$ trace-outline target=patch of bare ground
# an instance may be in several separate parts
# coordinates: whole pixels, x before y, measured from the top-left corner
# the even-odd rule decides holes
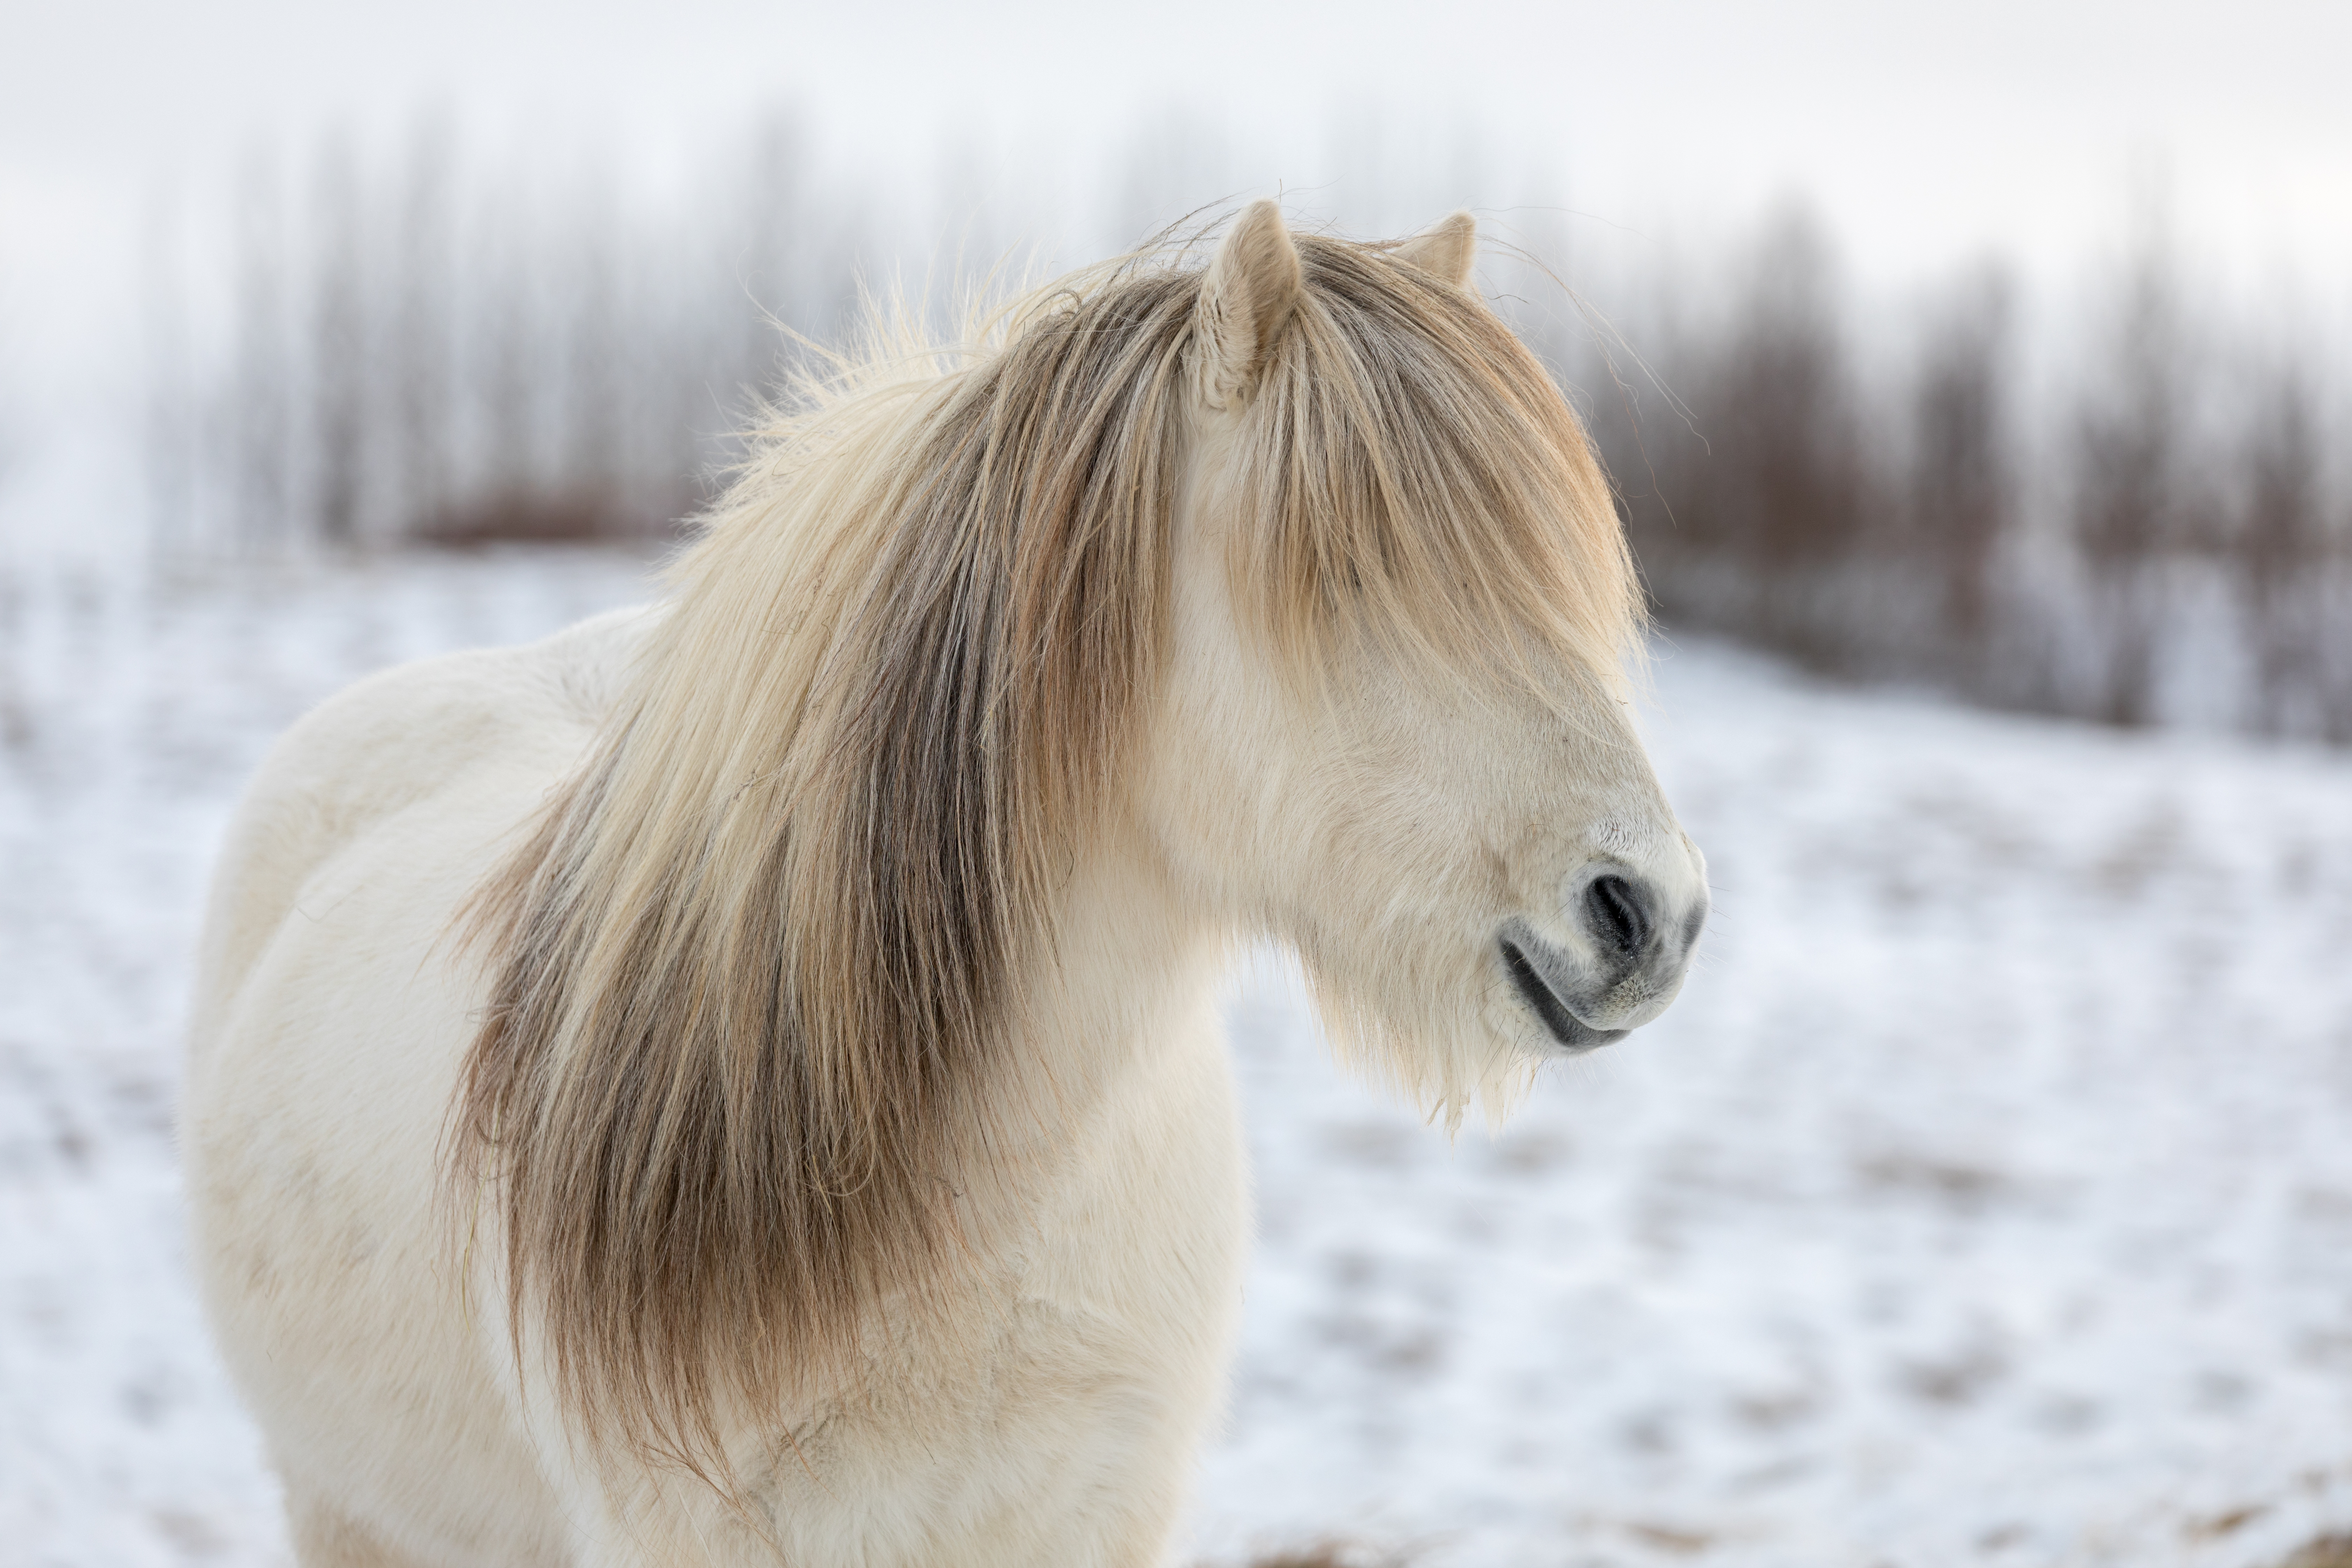
[[[1624,1527],[1629,1534],[1650,1548],[1682,1556],[1694,1555],[1706,1551],[1716,1538],[1705,1532],[1651,1523],[1633,1522]]]
[[[2352,1534],[2329,1534],[2308,1542],[2280,1564],[2280,1568],[2352,1568]]]
[[[2185,1531],[2191,1540],[2201,1541],[2216,1539],[2231,1534],[2266,1514],[2270,1510],[2261,1506],[2246,1506],[2233,1509],[2208,1519],[2192,1521]]]

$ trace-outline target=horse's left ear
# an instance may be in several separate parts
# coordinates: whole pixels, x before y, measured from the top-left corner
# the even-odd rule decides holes
[[[1263,198],[1245,208],[1226,235],[1206,273],[1196,312],[1200,383],[1204,401],[1213,408],[1239,409],[1255,391],[1268,348],[1297,303],[1303,288],[1301,263],[1276,201]]]
[[[1431,230],[1399,244],[1393,252],[1395,258],[1459,289],[1469,286],[1475,250],[1475,222],[1469,211],[1457,211]]]

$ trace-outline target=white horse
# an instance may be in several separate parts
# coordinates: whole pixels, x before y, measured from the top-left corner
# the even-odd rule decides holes
[[[1630,728],[1623,664],[1640,624],[1635,586],[1605,483],[1559,391],[1472,289],[1469,217],[1395,246],[1292,235],[1263,202],[1238,216],[1207,265],[1134,258],[1043,289],[992,317],[972,348],[847,362],[772,431],[653,610],[601,616],[528,648],[457,655],[376,677],[321,707],[278,744],[241,807],[211,907],[184,1117],[196,1249],[212,1323],[282,1475],[300,1561],[322,1564],[1143,1564],[1159,1562],[1223,1384],[1248,1232],[1244,1160],[1213,997],[1236,941],[1270,937],[1297,951],[1340,1047],[1457,1122],[1474,1100],[1497,1115],[1535,1064],[1615,1039],[1670,1002],[1706,915],[1703,872]]]

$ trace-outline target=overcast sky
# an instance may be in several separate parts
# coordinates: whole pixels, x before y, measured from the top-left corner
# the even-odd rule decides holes
[[[1733,227],[1790,191],[1811,195],[1865,273],[1897,279],[1993,247],[2048,271],[2115,243],[2134,188],[2162,188],[2185,236],[2219,260],[2256,272],[2286,260],[2322,280],[2352,279],[2352,5],[2284,0],[2191,5],[1990,1],[1960,7],[1804,0],[1798,4],[1306,5],[1299,0],[1187,0],[1151,8],[1062,3],[856,5],[411,0],[394,7],[297,0],[0,0],[0,321],[21,348],[66,331],[68,296],[116,289],[153,191],[223,180],[243,150],[268,138],[299,151],[335,126],[388,142],[429,102],[446,106],[476,140],[553,159],[586,142],[657,181],[704,157],[764,110],[793,104],[814,138],[811,155],[840,177],[937,184],[949,145],[970,169],[1049,163],[1074,180],[1106,163],[1140,117],[1178,115],[1223,133],[1244,195],[1287,186],[1307,210],[1334,178],[1332,125],[1342,110],[1405,155],[1477,124],[1494,165],[1551,170],[1547,193],[1601,233]],[[1498,186],[1465,176],[1464,201],[1495,200]]]

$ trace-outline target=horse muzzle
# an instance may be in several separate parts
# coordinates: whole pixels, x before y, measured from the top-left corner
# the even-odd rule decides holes
[[[1564,941],[1547,938],[1531,920],[1516,917],[1505,922],[1496,940],[1499,962],[1516,994],[1558,1047],[1575,1055],[1609,1044],[1659,1016],[1676,994],[1709,910],[1703,876],[1690,878],[1688,887],[1677,889],[1617,863],[1602,862],[1590,868],[1563,909]]]

